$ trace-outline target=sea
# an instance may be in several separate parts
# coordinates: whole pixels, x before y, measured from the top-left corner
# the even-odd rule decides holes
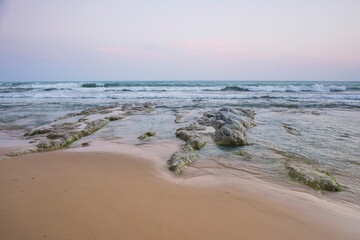
[[[81,111],[87,108],[116,103],[128,103],[152,101],[156,107],[154,112],[147,116],[131,116],[125,120],[112,123],[92,136],[107,140],[138,144],[137,136],[151,129],[158,132],[155,142],[168,141],[182,142],[174,136],[176,129],[198,119],[206,111],[226,107],[241,107],[254,110],[257,126],[247,131],[250,145],[243,147],[220,147],[210,142],[202,149],[198,151],[199,159],[192,166],[197,170],[190,170],[186,177],[202,174],[241,176],[246,173],[273,184],[278,184],[297,191],[307,192],[316,196],[360,209],[360,82],[337,81],[168,81],[54,82],[0,82],[0,147],[9,147],[19,142],[15,140],[26,141],[24,134],[34,127],[49,123],[68,113]],[[312,164],[317,168],[331,173],[341,185],[343,191],[334,193],[330,192],[319,192],[292,181],[287,174],[286,161],[292,159]],[[174,121],[177,112],[185,113],[185,122],[177,125]],[[233,153],[239,150],[246,150],[251,158],[242,158]]]

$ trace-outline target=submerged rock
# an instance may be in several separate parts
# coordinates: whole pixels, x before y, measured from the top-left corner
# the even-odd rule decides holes
[[[187,166],[191,163],[195,161],[196,161],[197,157],[198,157],[194,150],[192,146],[188,144],[186,144],[181,147],[181,149],[174,153],[168,161],[169,169],[171,171],[178,175],[182,174],[186,169]]]
[[[285,123],[282,123],[283,126],[287,133],[297,136],[298,136],[302,135],[293,127],[289,124]]]
[[[152,132],[147,132],[139,136],[138,139],[143,140],[144,140],[149,137],[155,136],[156,134],[156,132],[154,131],[150,131]]]
[[[120,104],[115,104],[111,105],[107,105],[90,108],[89,108],[77,113],[70,113],[64,116],[59,118],[56,120],[55,121],[61,120],[74,117],[77,116],[85,116],[97,114],[104,114],[111,113],[112,111],[120,106]]]
[[[176,113],[175,116],[175,121],[174,119],[175,123],[179,123],[183,122],[183,120],[184,114],[182,113]]]
[[[341,188],[337,181],[332,177],[330,173],[320,171],[309,164],[292,161],[289,161],[286,165],[288,172],[289,176],[295,181],[309,186],[316,190],[324,190],[338,192],[336,191],[341,191]]]
[[[115,121],[120,120],[125,118],[125,116],[121,115],[111,115],[113,116],[109,116],[105,118],[108,119],[110,121]]]
[[[125,115],[129,115],[136,114],[139,112],[148,112],[148,113],[153,111],[154,110],[153,108],[154,104],[152,102],[148,101],[143,104],[137,103],[129,104],[125,104],[120,108],[124,111],[126,111]]]
[[[244,150],[240,150],[234,153],[235,154],[249,160],[250,158],[251,160],[251,155],[246,151]]]
[[[214,117],[212,121],[212,125],[215,129],[215,132],[212,137],[215,143],[219,145],[247,145],[246,130],[256,125],[253,119],[253,113],[248,110],[242,110],[239,108],[236,109],[232,108],[221,108]]]

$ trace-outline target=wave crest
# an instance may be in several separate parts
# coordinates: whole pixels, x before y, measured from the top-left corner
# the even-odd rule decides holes
[[[297,86],[297,85],[276,86],[272,85],[252,86],[228,86],[224,88],[221,89],[221,91],[239,91],[260,92],[333,92],[346,91],[346,87],[344,86],[333,85],[327,86],[320,84],[315,84],[310,86],[302,85]]]

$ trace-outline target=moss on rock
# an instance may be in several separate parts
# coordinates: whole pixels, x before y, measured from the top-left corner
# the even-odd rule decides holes
[[[288,174],[293,180],[298,182],[309,186],[316,190],[324,190],[336,192],[341,191],[341,188],[339,184],[331,174],[327,172],[320,171],[311,165],[306,163],[302,163],[293,161],[287,163]]]

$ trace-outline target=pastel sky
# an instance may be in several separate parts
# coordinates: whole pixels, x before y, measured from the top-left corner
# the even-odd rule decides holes
[[[360,0],[198,0],[183,0],[179,1],[165,0],[127,0],[0,0],[0,81],[58,81],[77,80],[82,81],[111,80],[360,80]]]

